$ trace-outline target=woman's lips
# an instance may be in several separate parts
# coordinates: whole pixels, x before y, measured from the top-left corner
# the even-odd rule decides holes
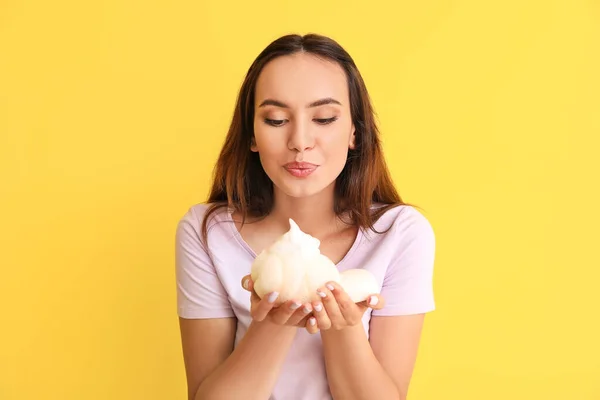
[[[297,177],[306,177],[313,173],[319,166],[314,164],[303,162],[292,162],[283,166],[292,176]]]

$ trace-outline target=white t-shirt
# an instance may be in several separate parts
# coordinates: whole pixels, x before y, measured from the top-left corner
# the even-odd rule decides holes
[[[208,204],[197,204],[189,209],[179,222],[176,235],[176,275],[178,316],[190,319],[236,317],[238,322],[235,345],[241,340],[251,322],[250,311],[250,293],[241,287],[241,278],[250,273],[252,263],[256,255],[239,233],[227,209],[223,208],[212,214],[208,228],[207,247],[201,241],[201,226]],[[372,272],[379,282],[386,306],[380,310],[367,310],[363,318],[363,326],[368,336],[371,315],[389,316],[425,313],[434,310],[433,277],[435,239],[431,224],[415,207],[402,205],[386,211],[375,224],[375,229],[380,232],[392,227],[386,234],[359,231],[355,241],[345,257],[336,265],[340,271],[353,268],[363,268]],[[280,376],[273,391],[271,400],[312,400],[331,399],[326,375],[320,335],[311,335],[300,328],[282,367]]]

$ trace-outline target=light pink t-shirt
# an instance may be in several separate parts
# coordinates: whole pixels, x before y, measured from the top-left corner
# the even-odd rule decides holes
[[[208,233],[208,247],[201,243],[201,226],[207,204],[197,204],[189,209],[179,222],[176,235],[176,275],[178,316],[189,319],[234,317],[238,320],[235,345],[241,340],[251,321],[249,313],[250,294],[240,286],[242,277],[250,273],[252,263],[256,255],[239,233],[227,209],[221,209],[211,216]],[[386,234],[360,231],[348,254],[336,265],[340,271],[353,268],[364,268],[371,271],[377,278],[387,305],[381,310],[367,310],[363,319],[363,326],[368,336],[370,316],[396,316],[430,312],[435,309],[432,283],[435,247],[435,239],[431,225],[423,215],[411,206],[399,206],[387,211],[377,222],[374,228],[381,232],[392,226]],[[320,400],[331,399],[326,374],[320,334],[311,335],[300,327],[288,354],[270,400]]]

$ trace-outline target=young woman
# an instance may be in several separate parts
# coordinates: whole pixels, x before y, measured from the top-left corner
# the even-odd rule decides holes
[[[360,399],[377,400],[406,398],[425,314],[434,309],[432,282],[435,239],[430,223],[415,208],[403,202],[395,190],[385,164],[371,103],[365,85],[353,60],[342,47],[328,37],[313,35],[285,35],[269,45],[251,65],[241,88],[229,131],[216,165],[214,183],[207,203],[192,206],[179,222],[176,241],[177,302],[189,399],[238,399],[283,400]],[[274,308],[277,292],[261,299],[253,292],[249,272],[255,256],[289,230],[289,217],[305,232],[321,240],[320,250],[334,262],[340,271],[352,268],[366,268],[376,275],[382,290],[365,302],[354,304],[337,284],[322,286],[322,301],[301,305],[292,300]]]

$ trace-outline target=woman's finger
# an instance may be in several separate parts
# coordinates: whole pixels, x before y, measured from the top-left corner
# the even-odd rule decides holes
[[[241,281],[243,282],[243,286],[245,285],[250,292],[251,311],[252,310],[254,310],[260,302],[262,300],[254,290],[253,281],[249,278],[245,281]]]
[[[319,318],[321,315],[317,316],[317,321],[321,330],[328,329],[332,326],[337,327],[341,327],[346,325],[345,319],[338,305],[335,297],[329,288],[325,287],[317,290],[317,294],[321,297],[321,300],[324,306],[324,313],[329,320],[329,324],[324,326]]]
[[[253,289],[253,284],[250,273],[248,274],[243,277],[241,281],[241,284],[244,289],[248,291],[252,291]]]
[[[250,295],[251,309],[252,310],[257,307],[258,304],[260,303],[261,299],[258,295],[254,290],[252,290]]]
[[[335,282],[329,282],[326,286],[330,289],[331,295],[335,298],[336,304],[343,320],[341,321],[336,320],[337,316],[332,316],[329,310],[329,305],[326,304],[327,311],[334,326],[338,323],[348,325],[354,325],[360,322],[365,308],[358,307],[343,288]]]
[[[318,301],[313,302],[313,314],[319,329],[324,330],[331,328],[332,322],[328,316],[328,314],[324,307],[322,302]],[[310,323],[310,318],[309,321]]]
[[[274,304],[278,296],[278,292],[271,292],[262,298],[255,306],[251,311],[251,315],[253,319],[257,321],[261,321],[265,319],[268,314],[274,306]]]
[[[384,308],[385,304],[385,299],[379,294],[372,294],[364,301],[358,304],[364,305],[363,306],[377,310]]]
[[[311,314],[308,314],[295,324],[292,326],[295,326],[301,328],[305,328],[308,320],[308,319],[313,317],[312,316]]]
[[[315,317],[311,317],[307,319],[305,327],[308,332],[308,333],[313,334],[317,333],[319,331],[319,327],[318,327],[316,318]]]
[[[306,303],[292,314],[287,321],[287,325],[291,325],[304,327],[307,319],[309,315],[312,311],[312,306],[310,303]]]
[[[275,323],[282,325],[287,323],[291,316],[295,314],[298,309],[302,306],[302,302],[291,300],[282,304],[275,310],[271,311],[270,320]]]

